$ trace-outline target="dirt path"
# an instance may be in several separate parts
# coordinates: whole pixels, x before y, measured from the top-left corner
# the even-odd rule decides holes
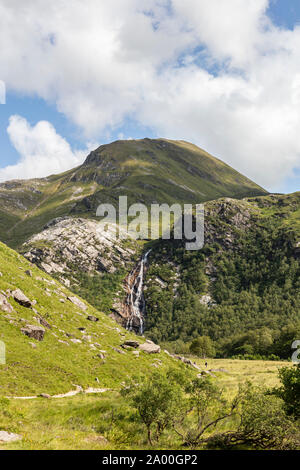
[[[89,387],[88,389],[84,390],[83,391],[82,387],[77,386],[76,390],[72,390],[66,393],[62,394],[53,395],[43,394],[32,396],[19,396],[7,397],[5,398],[12,399],[29,400],[33,399],[42,398],[65,398],[74,396],[80,393],[87,394],[95,394],[104,393],[112,389],[104,388],[95,388]]]

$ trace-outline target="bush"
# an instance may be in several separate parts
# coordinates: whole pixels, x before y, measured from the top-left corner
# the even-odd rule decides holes
[[[190,346],[190,352],[195,355],[202,358],[209,357],[215,357],[216,351],[212,340],[207,336],[203,336],[197,338],[193,340]]]

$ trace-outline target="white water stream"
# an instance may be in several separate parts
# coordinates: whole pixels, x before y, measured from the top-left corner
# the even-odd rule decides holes
[[[145,303],[143,291],[144,280],[145,274],[145,268],[149,254],[151,251],[150,249],[142,258],[139,265],[139,271],[135,278],[134,282],[130,288],[131,283],[130,281],[135,274],[133,271],[128,278],[128,283],[130,291],[128,298],[128,303],[131,313],[128,319],[127,326],[128,331],[133,329],[133,322],[136,317],[139,323],[139,333],[142,335],[144,331],[144,323]]]

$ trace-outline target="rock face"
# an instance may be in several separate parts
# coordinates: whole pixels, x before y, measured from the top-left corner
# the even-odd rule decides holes
[[[31,306],[33,305],[32,303],[25,295],[20,289],[17,289],[11,293],[15,301],[19,303],[21,305],[27,308],[33,307]]]
[[[161,349],[159,345],[157,345],[151,341],[149,340],[146,341],[146,342],[140,345],[139,344],[139,349],[149,354],[153,354],[160,353]]]
[[[67,275],[76,270],[90,274],[105,272],[114,273],[119,267],[126,267],[127,263],[130,263],[134,250],[130,249],[122,240],[116,240],[115,233],[112,227],[108,232],[99,232],[99,225],[96,221],[79,218],[64,217],[55,219],[47,224],[42,232],[30,238],[23,246],[24,256],[33,263],[36,264],[48,273],[57,273],[63,275]]]
[[[44,339],[45,331],[42,327],[35,326],[33,325],[26,325],[26,327],[21,329],[21,332],[27,336],[36,340],[41,341]]]
[[[246,201],[239,201],[229,198],[225,198],[220,200],[210,202],[205,205],[205,243],[208,244],[218,242],[224,249],[233,247],[236,236],[237,230],[244,232],[251,227],[254,221],[253,216],[253,207]],[[221,220],[222,224],[215,225],[215,220]]]
[[[7,313],[11,313],[13,312],[13,308],[9,302],[8,301],[5,295],[4,295],[0,293],[0,310]]]

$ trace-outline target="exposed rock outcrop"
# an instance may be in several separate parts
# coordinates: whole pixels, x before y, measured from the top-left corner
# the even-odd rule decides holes
[[[144,343],[139,345],[139,349],[149,354],[153,354],[160,353],[161,349],[159,345],[157,345],[151,341],[149,340],[148,340]]]
[[[20,289],[16,289],[16,290],[12,292],[12,296],[16,302],[25,307],[28,308],[32,307],[33,304],[25,295]]]
[[[13,308],[9,302],[8,301],[5,295],[0,293],[0,310],[7,313],[11,313],[13,312]]]
[[[44,328],[32,325],[26,325],[26,327],[21,329],[21,332],[27,336],[31,338],[35,339],[38,341],[42,341],[44,338],[45,332]]]
[[[87,310],[87,307],[81,300],[74,296],[71,296],[67,297],[67,299],[68,300],[81,309],[85,311]]]
[[[46,225],[43,231],[29,239],[23,246],[24,256],[33,263],[36,264],[48,273],[57,273],[63,275],[70,275],[73,271],[84,272],[90,274],[105,272],[114,273],[119,267],[125,267],[131,263],[135,251],[121,240],[116,239],[113,227],[109,230],[105,232],[100,232],[98,221],[79,218],[64,217],[55,219]]]

